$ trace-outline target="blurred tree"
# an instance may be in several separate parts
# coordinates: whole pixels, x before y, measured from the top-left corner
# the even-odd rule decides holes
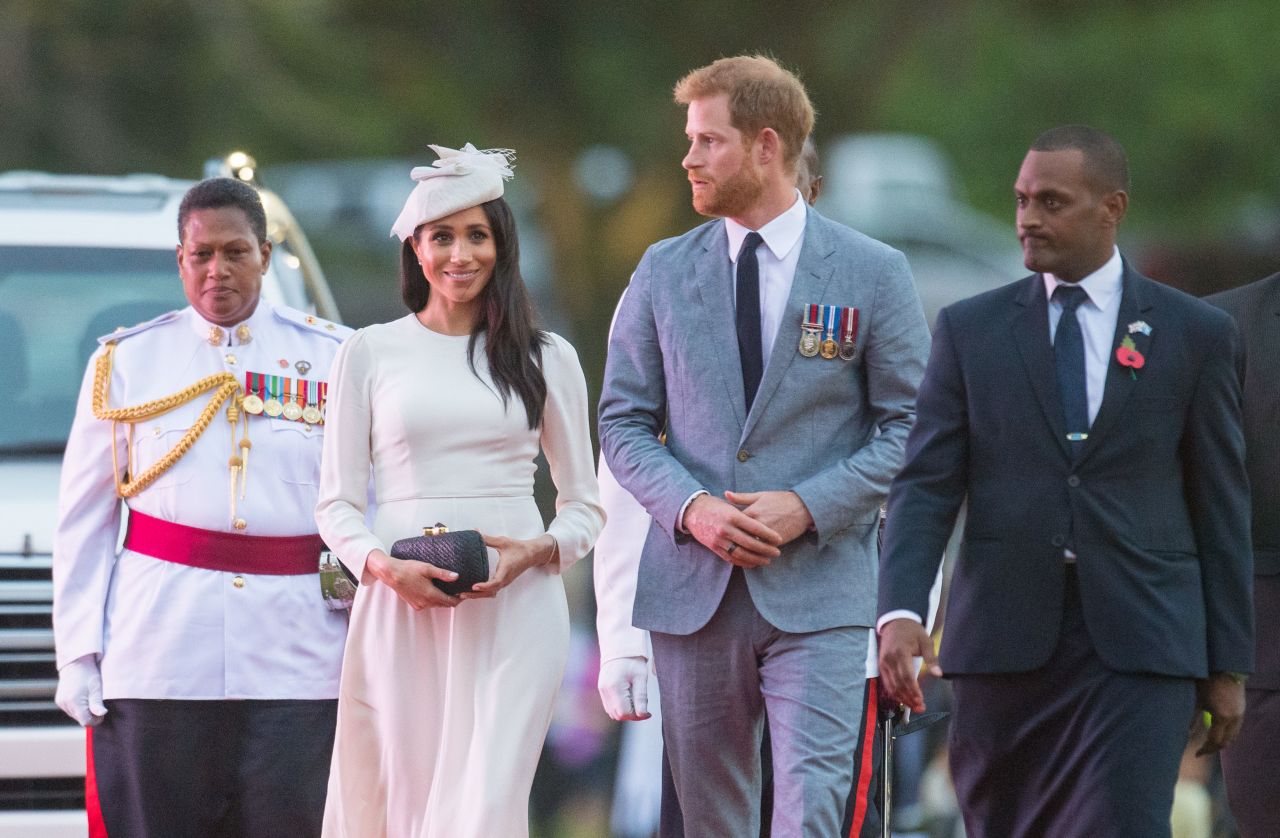
[[[272,162],[359,157],[425,156],[426,142],[517,147],[521,174],[542,198],[539,217],[553,241],[564,310],[579,327],[590,380],[598,381],[603,333],[618,294],[646,244],[696,224],[681,170],[683,113],[670,101],[671,84],[684,73],[719,56],[765,50],[801,72],[819,109],[818,141],[859,130],[905,130],[935,137],[956,158],[959,181],[974,204],[1011,221],[1010,184],[1027,143],[1045,127],[1069,121],[1091,122],[1115,133],[1130,150],[1135,181],[1130,235],[1207,242],[1238,234],[1274,243],[1280,204],[1280,111],[1268,105],[1280,85],[1280,64],[1267,60],[1280,22],[1280,7],[1270,0],[1105,3],[913,0],[890,4],[796,0],[784,7],[748,0],[642,0],[624,5],[571,0],[289,0],[2,0],[0,27],[0,167],[92,172],[151,171],[195,177],[203,159],[237,146],[251,149],[269,174]],[[580,150],[600,142],[622,149],[633,161],[636,178],[628,195],[603,206],[581,195],[570,174]]]

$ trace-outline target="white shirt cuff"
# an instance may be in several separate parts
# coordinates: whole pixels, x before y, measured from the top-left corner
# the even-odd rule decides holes
[[[680,533],[686,533],[688,532],[684,525],[684,516],[690,504],[700,495],[709,495],[710,493],[704,489],[700,489],[689,496],[680,509],[676,521],[676,530]]]
[[[903,609],[899,609],[888,612],[880,617],[877,621],[876,626],[876,631],[878,635],[885,624],[896,619],[910,619],[922,625],[923,621],[922,617],[914,611]]]

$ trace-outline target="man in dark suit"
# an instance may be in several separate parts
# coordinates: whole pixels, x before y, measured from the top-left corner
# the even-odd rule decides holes
[[[970,837],[1167,836],[1179,760],[1197,704],[1213,714],[1205,751],[1223,747],[1237,732],[1244,707],[1243,674],[1252,668],[1251,562],[1236,331],[1229,317],[1211,306],[1144,277],[1122,261],[1114,237],[1128,205],[1126,155],[1113,138],[1085,126],[1065,126],[1042,134],[1025,157],[1015,185],[1018,231],[1030,277],[943,309],[938,319],[904,468],[892,486],[879,592],[880,670],[887,692],[917,712],[924,709],[912,657],[923,656],[932,672],[941,674],[919,616],[961,503],[969,503],[963,544],[951,588],[940,661],[955,690],[950,749],[952,772]]]
[[[1247,707],[1239,739],[1221,755],[1229,801],[1243,838],[1274,835],[1280,827],[1280,771],[1276,767],[1275,747],[1280,738],[1280,628],[1280,436],[1280,390],[1276,383],[1280,373],[1280,274],[1206,299],[1233,315],[1242,334],[1244,349],[1243,389],[1246,462],[1252,493],[1255,612],[1257,616],[1255,670],[1248,680]]]

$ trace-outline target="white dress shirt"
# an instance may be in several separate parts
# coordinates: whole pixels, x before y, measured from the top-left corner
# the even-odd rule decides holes
[[[797,189],[794,202],[789,208],[756,231],[764,240],[758,250],[762,356],[766,367],[778,332],[796,272],[807,215],[807,206]],[[735,302],[736,307],[736,262],[746,236],[752,231],[733,220],[726,218],[725,225],[728,242],[728,257],[733,266]]]

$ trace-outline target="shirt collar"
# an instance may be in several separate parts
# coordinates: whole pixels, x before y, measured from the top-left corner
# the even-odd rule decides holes
[[[1122,284],[1123,263],[1118,248],[1114,248],[1111,258],[1098,269],[1076,283],[1065,282],[1048,273],[1042,275],[1047,297],[1051,301],[1054,290],[1060,285],[1075,285],[1084,289],[1090,302],[1099,309],[1105,309],[1116,295],[1121,292]]]
[[[194,332],[199,335],[200,339],[215,346],[238,346],[249,343],[271,316],[271,306],[265,300],[260,298],[254,312],[242,322],[228,327],[217,326],[203,318],[193,307],[189,307],[190,314],[189,321]]]
[[[789,208],[757,230],[764,242],[776,259],[783,260],[801,239],[807,218],[807,206],[798,189],[794,191],[795,199]],[[732,219],[724,218],[728,241],[730,262],[735,264],[743,243],[750,230]]]

